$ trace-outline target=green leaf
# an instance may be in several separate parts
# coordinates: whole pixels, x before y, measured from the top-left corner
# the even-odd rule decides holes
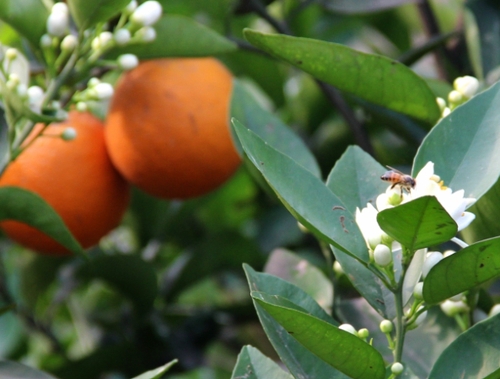
[[[230,52],[236,50],[236,45],[210,28],[198,23],[187,17],[178,15],[164,15],[154,26],[157,36],[153,42],[149,43],[132,44],[125,47],[116,47],[109,52],[110,57],[116,57],[121,54],[130,53],[137,55],[141,59],[146,59],[166,57],[195,57],[208,56]]]
[[[281,325],[259,306],[254,302],[258,316],[263,327],[273,346],[283,362],[294,376],[306,379],[322,378],[341,379],[347,379],[347,377],[313,354],[303,346],[289,334],[285,331]],[[287,299],[298,307],[306,310],[312,315],[326,322],[338,325],[312,298],[299,288],[277,277],[267,274],[259,273],[255,272],[252,268],[244,264],[243,266],[246,274],[249,286],[252,291],[261,291],[272,295],[276,295]]]
[[[425,196],[416,199],[404,204],[379,212],[377,216],[377,220],[380,226],[386,233],[404,246],[412,251],[446,242],[455,236],[457,232],[457,225],[453,219],[446,211],[434,196]]]
[[[367,206],[367,203],[375,204],[377,196],[385,192],[388,186],[386,182],[382,181],[379,177],[387,170],[375,160],[367,153],[357,146],[349,146],[345,152],[335,164],[328,177],[326,183],[327,187],[344,203],[351,212],[354,212],[357,207],[361,209]]]
[[[500,359],[500,314],[478,323],[458,337],[441,355],[435,364],[428,379],[455,378],[469,379],[486,378],[498,378],[498,370]]]
[[[472,197],[478,199],[496,182],[500,174],[500,165],[491,162],[500,162],[500,113],[498,106],[500,99],[500,83],[497,83],[487,90],[474,97],[466,103],[458,107],[449,115],[441,120],[430,132],[424,140],[417,153],[413,167],[413,176],[429,161],[435,162],[435,174],[440,176],[446,186],[456,190],[464,189],[466,197]]]
[[[346,209],[345,204],[330,191],[321,180],[287,156],[275,150],[254,133],[240,124],[237,120],[232,119],[233,126],[245,152],[252,163],[259,170],[287,208],[303,225],[319,238],[341,250],[359,258],[365,261],[369,260],[368,253],[362,236],[355,222],[353,213]]]
[[[321,172],[316,160],[311,152],[300,138],[294,133],[276,116],[262,107],[244,85],[240,81],[236,80],[234,82],[231,106],[231,116],[233,116],[268,143],[273,148],[286,155],[318,177],[321,177]]]
[[[157,278],[153,266],[135,255],[100,255],[100,256],[88,262],[80,268],[79,275],[87,280],[94,279],[100,279],[105,281],[133,302],[136,308],[139,313],[145,313],[150,310],[156,297],[158,291]]]
[[[5,379],[55,379],[55,377],[43,372],[19,363],[0,359],[0,378]]]
[[[495,237],[469,246],[442,260],[432,268],[426,277],[424,282],[423,293],[425,301],[430,304],[434,304],[481,284],[489,280],[500,276],[500,237]]]
[[[72,16],[79,29],[82,31],[100,22],[104,22],[117,15],[127,6],[130,0],[68,0],[68,4]]]
[[[479,27],[473,13],[472,13],[470,9],[464,8],[464,36],[466,41],[468,57],[475,76],[480,80],[484,80],[484,76],[482,63],[481,50],[481,44],[479,32]]]
[[[369,13],[374,12],[378,12],[395,7],[410,3],[414,3],[418,0],[358,0],[354,1],[350,0],[321,0],[320,2],[328,9],[335,12],[350,14]]]
[[[78,242],[73,236],[60,217],[49,204],[44,201],[41,197],[34,193],[21,188],[8,186],[0,188],[0,220],[13,220],[22,222],[39,230],[52,238],[71,251],[78,254],[83,254],[83,249]]]
[[[178,362],[177,358],[164,365],[153,370],[148,371],[140,375],[133,378],[134,379],[159,379],[174,365]]]
[[[340,89],[387,108],[433,123],[440,117],[440,112],[432,92],[424,80],[407,67],[386,57],[359,52],[343,45],[311,39],[275,34],[268,34],[247,29],[243,32],[247,40],[255,46],[276,57],[282,59],[319,79]]]
[[[372,379],[385,378],[385,366],[383,358],[377,350],[357,337],[307,313],[265,301],[256,296],[255,301],[284,327],[288,333],[307,349],[329,364],[350,377],[362,379]]]
[[[46,32],[46,23],[49,13],[41,0],[2,0],[0,3],[0,19],[11,26],[21,35],[28,39],[33,46],[38,46],[42,35]]]
[[[294,379],[291,375],[282,370],[277,364],[267,357],[262,354],[258,349],[250,346],[244,346],[239,355],[231,377],[231,379],[270,379],[268,378],[277,379]]]

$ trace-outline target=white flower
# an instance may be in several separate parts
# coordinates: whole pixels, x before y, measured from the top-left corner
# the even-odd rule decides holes
[[[433,267],[443,259],[443,255],[439,252],[435,251],[436,252],[428,252],[425,260],[422,267],[422,276],[425,278],[431,269]]]
[[[130,70],[136,67],[139,63],[139,61],[136,55],[132,54],[123,54],[118,57],[117,62],[118,60],[118,65],[124,70]]]
[[[479,81],[475,77],[469,76],[462,76],[464,77],[459,77],[455,79],[453,85],[456,91],[460,92],[464,97],[468,99],[475,95],[479,87]]]
[[[355,328],[350,324],[341,324],[338,328],[345,331],[357,336],[357,332]]]
[[[474,220],[475,215],[469,212],[464,211],[476,201],[474,198],[464,198],[464,190],[459,190],[454,192],[449,188],[444,187],[442,183],[438,183],[434,174],[434,162],[428,162],[420,171],[415,178],[416,183],[415,188],[411,190],[410,195],[402,201],[404,202],[428,195],[435,196],[442,206],[450,215],[454,219],[458,226],[458,231],[462,230],[470,224]]]
[[[150,26],[158,21],[162,14],[162,8],[159,2],[150,0],[143,3],[137,7],[131,16],[131,21],[139,25],[144,26]]]
[[[378,212],[376,208],[372,204],[368,203],[366,208],[359,210],[359,208],[356,209],[356,214],[355,216],[356,222],[364,238],[369,249],[372,250],[378,245],[382,242],[382,238],[385,234],[380,227],[376,219]]]

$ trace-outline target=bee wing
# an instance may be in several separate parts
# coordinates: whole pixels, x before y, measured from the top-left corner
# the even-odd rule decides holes
[[[398,170],[388,165],[386,165],[386,167],[393,171],[402,175],[406,175],[405,174]]]

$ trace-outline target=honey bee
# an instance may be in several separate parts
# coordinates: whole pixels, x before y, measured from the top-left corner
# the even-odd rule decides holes
[[[392,183],[391,189],[398,185],[400,186],[401,190],[401,197],[403,194],[403,190],[405,190],[409,193],[411,189],[415,187],[416,183],[415,179],[408,175],[404,174],[398,170],[391,167],[387,166],[390,170],[383,174],[381,177],[382,180]]]

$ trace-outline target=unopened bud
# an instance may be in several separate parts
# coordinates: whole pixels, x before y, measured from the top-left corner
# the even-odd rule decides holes
[[[67,15],[69,14],[69,10],[67,5],[63,2],[58,2],[54,4],[51,9],[51,13],[61,13]]]
[[[358,337],[364,339],[368,338],[369,336],[369,330],[367,328],[363,328],[359,330],[358,331]]]
[[[132,54],[124,54],[120,56],[119,56],[117,61],[120,68],[124,70],[130,70],[136,67],[139,63],[139,61],[136,55]]]
[[[88,104],[82,101],[78,101],[76,105],[76,109],[80,112],[84,112],[88,110]]]
[[[25,98],[23,97],[27,97],[27,86],[23,83],[19,83],[17,86],[16,91],[18,95],[19,96]]]
[[[40,46],[43,48],[48,48],[52,46],[52,38],[51,36],[47,34],[43,34],[40,40]]]
[[[121,28],[123,29],[119,29],[114,32],[114,38],[115,42],[119,45],[124,45],[128,43],[130,41],[131,37],[130,31],[127,29]]]
[[[150,26],[157,22],[160,18],[162,14],[162,8],[159,2],[150,0],[143,3],[137,7],[131,16],[131,21],[139,25],[144,26]]]
[[[384,333],[391,333],[393,329],[393,323],[389,320],[382,320],[379,326],[381,331]]]
[[[437,103],[441,112],[445,109],[447,104],[446,105],[446,101],[443,98],[439,97],[436,98],[436,103]]]
[[[150,42],[156,39],[156,32],[154,28],[148,26],[140,28],[135,35],[143,42]]]
[[[453,84],[455,90],[462,94],[466,98],[468,99],[475,95],[479,87],[479,81],[475,77],[469,76],[465,76],[456,78]]]
[[[391,372],[396,375],[402,374],[404,370],[404,366],[399,362],[396,362],[391,365]]]
[[[51,35],[58,37],[61,37],[65,35],[67,30],[69,26],[69,17],[67,13],[59,12],[51,13],[48,18],[46,24],[47,32]]]
[[[345,331],[357,336],[358,335],[356,329],[350,324],[341,324],[338,328]]]
[[[451,109],[448,107],[446,107],[442,112],[441,117],[443,118],[447,116],[451,113]]]
[[[77,137],[77,133],[75,129],[72,127],[68,127],[64,129],[64,130],[61,134],[61,138],[66,141],[70,141],[75,139]]]
[[[429,252],[423,264],[422,269],[422,276],[425,278],[431,269],[433,267],[439,262],[443,259],[443,255],[439,252]]]
[[[77,39],[74,35],[70,34],[66,36],[65,36],[60,45],[62,50],[69,51],[73,51],[77,45]]]
[[[100,100],[106,99],[110,98],[113,94],[114,90],[111,84],[107,83],[98,83],[94,88],[96,95],[96,97]]]
[[[448,316],[452,317],[460,313],[468,312],[469,308],[466,303],[462,301],[456,302],[448,300],[447,300],[440,304],[440,306],[441,310]]]
[[[101,82],[100,81],[98,78],[94,77],[93,77],[89,79],[87,86],[90,87],[94,87]]]
[[[496,315],[500,313],[500,304],[496,304],[490,309],[489,313],[489,317],[495,316]]]
[[[416,284],[413,291],[414,298],[417,300],[422,300],[423,298],[423,282],[420,282]]]
[[[449,104],[458,105],[464,102],[465,100],[464,96],[459,92],[455,90],[453,90],[449,93],[448,98]]]
[[[15,60],[17,58],[18,54],[18,50],[14,48],[8,48],[5,53],[5,57],[9,60]]]
[[[338,261],[335,261],[333,265],[333,269],[337,276],[340,276],[345,274],[343,269],[341,265]]]
[[[374,260],[376,264],[382,267],[385,267],[389,265],[392,261],[392,252],[386,245],[380,244],[375,247],[373,255],[374,255]]]
[[[135,11],[138,5],[136,0],[132,0],[126,7],[124,10],[125,13],[130,14]]]

